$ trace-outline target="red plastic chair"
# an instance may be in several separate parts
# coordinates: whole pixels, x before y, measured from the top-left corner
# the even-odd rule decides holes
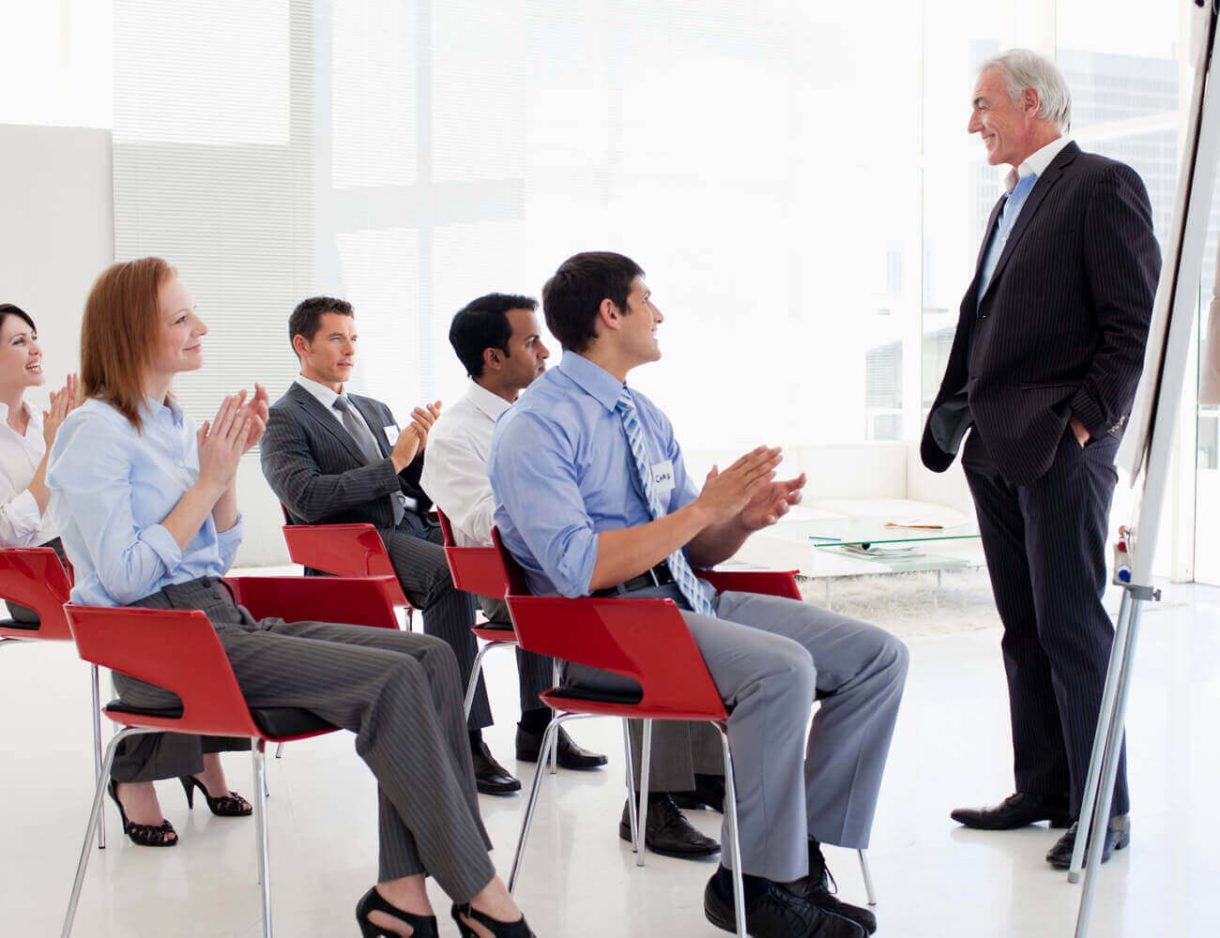
[[[118,742],[132,736],[155,732],[177,732],[203,735],[250,736],[254,771],[254,800],[264,938],[272,936],[269,870],[269,848],[266,822],[265,743],[303,739],[336,730],[310,712],[293,708],[250,709],[246,704],[214,629],[203,612],[192,610],[161,610],[68,606],[64,609],[81,658],[168,689],[180,697],[181,706],[157,711],[125,707],[119,700],[105,706],[103,713],[122,726],[107,748],[92,807],[63,928],[63,938],[70,934],[87,868],[93,831],[100,821],[103,798]],[[387,622],[382,587],[375,577],[357,579],[281,577],[240,577],[227,580],[242,603],[255,615],[275,614],[289,621],[318,620],[321,611],[344,610],[341,621],[398,628],[392,610]]]
[[[63,606],[68,600],[73,579],[52,548],[0,548],[0,597],[34,610],[41,621],[37,624],[20,623],[10,619],[0,620],[0,647],[16,642],[39,641],[71,641],[72,637]],[[91,669],[91,697],[95,776],[100,777],[102,757],[99,679],[98,669],[95,664]],[[99,848],[105,848],[105,829],[99,829]]]
[[[393,606],[404,609],[408,631],[413,627],[413,608],[403,592],[383,541],[372,524],[349,524],[311,525],[286,523],[282,529],[291,559],[294,563],[335,576],[346,577],[382,577],[387,598]],[[287,510],[281,506],[286,522],[290,519]]]
[[[611,716],[623,719],[626,737],[628,719],[644,720],[641,780],[649,777],[652,719],[713,721],[721,732],[725,782],[725,808],[734,876],[734,903],[738,938],[746,938],[733,766],[724,727],[728,714],[676,604],[666,599],[647,599],[535,597],[529,594],[522,571],[500,541],[498,530],[492,535],[509,576],[510,588],[506,597],[521,648],[614,673],[639,682],[640,695],[593,695],[556,687],[541,696],[556,712],[544,737],[508,883],[510,893],[516,886],[544,772],[542,767],[556,743],[558,730],[566,720],[592,716]],[[647,784],[639,785],[639,808],[629,794],[632,840],[639,866],[644,864],[643,832],[647,821]],[[629,745],[627,773],[629,787],[633,776]]]
[[[460,590],[493,598],[503,598],[508,587],[508,576],[498,550],[494,547],[457,547],[449,519],[437,508],[437,515],[443,535],[445,555],[455,587]],[[484,626],[474,626],[471,630],[475,636],[486,643],[479,650],[474,661],[464,698],[464,713],[469,717],[485,655],[493,649],[516,649],[517,639],[511,623],[489,623]]]

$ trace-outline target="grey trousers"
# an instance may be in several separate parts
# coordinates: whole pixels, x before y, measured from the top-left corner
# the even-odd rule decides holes
[[[389,629],[316,622],[287,623],[274,617],[257,621],[235,604],[223,582],[212,577],[166,588],[139,603],[154,608],[199,608],[210,617],[245,698],[250,707],[298,707],[356,734],[356,750],[377,778],[379,790],[380,881],[422,873],[431,874],[455,902],[466,902],[491,882],[495,872],[487,853],[491,845],[480,818],[456,661],[447,645],[432,637]],[[154,695],[162,706],[172,694],[126,678],[145,700]]]
[[[867,848],[880,785],[905,681],[909,655],[904,644],[881,629],[797,600],[727,591],[716,598],[715,618],[682,612],[729,713],[728,736],[734,763],[743,872],[786,883],[808,873],[807,837],[851,848]],[[580,685],[621,689],[624,679],[572,667],[568,677]],[[633,592],[631,597],[667,597],[687,608],[675,584]],[[809,718],[815,695],[821,702],[808,733]]]
[[[709,722],[655,721],[653,727],[648,790],[655,793],[692,791],[695,787],[695,773],[718,776],[723,776],[723,760],[719,731]],[[630,720],[629,728],[633,765],[632,789],[638,791],[642,768],[642,721]]]
[[[419,517],[408,511],[397,529],[379,530],[394,568],[408,600],[423,611],[424,631],[443,640],[452,648],[457,659],[463,691],[470,678],[478,649],[476,639],[470,630],[474,622],[474,597],[454,587],[443,551],[441,528],[425,525]],[[519,657],[520,696],[523,710],[539,707],[538,694],[550,687],[550,660],[533,656],[530,660]],[[490,726],[493,721],[484,681],[480,674],[468,722],[471,730]]]

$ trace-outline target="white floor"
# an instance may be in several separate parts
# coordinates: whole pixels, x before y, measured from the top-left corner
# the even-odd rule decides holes
[[[869,853],[880,898],[880,935],[907,938],[1071,936],[1080,892],[1041,859],[1056,837],[1043,828],[988,834],[962,830],[946,816],[953,806],[990,802],[1011,791],[1006,699],[994,630],[911,640],[912,670]],[[1103,868],[1092,935],[1113,938],[1220,935],[1216,889],[1220,865],[1220,589],[1171,586],[1166,594],[1179,604],[1144,617],[1129,724],[1133,809],[1133,844]],[[0,710],[5,716],[0,805],[0,935],[58,935],[92,790],[86,669],[68,645],[30,645],[0,650]],[[578,741],[611,754],[609,769],[586,774],[562,773],[547,781],[518,896],[539,938],[633,936],[721,935],[702,918],[702,889],[715,864],[650,857],[642,870],[617,836],[622,774],[621,732],[615,721],[599,720],[575,725]],[[182,839],[173,850],[139,849],[122,838],[112,811],[109,849],[94,853],[74,935],[84,938],[178,935],[250,938],[259,934],[253,822],[211,817],[201,804],[189,813],[176,783],[160,784],[161,801]],[[283,760],[271,764],[272,887],[277,934],[298,937],[355,934],[352,906],[376,875],[375,802],[372,777],[354,755],[350,737],[334,735],[288,746]],[[490,685],[501,722],[487,736],[495,752],[528,783],[533,767],[510,760],[515,689],[510,655],[490,656]],[[507,874],[524,798],[482,798],[498,867]],[[845,899],[863,902],[863,887],[852,853],[831,850],[830,861]],[[226,756],[233,787],[251,795],[248,756]],[[456,935],[443,894],[434,892],[443,935]],[[707,833],[716,833],[719,816],[701,810],[690,816]]]

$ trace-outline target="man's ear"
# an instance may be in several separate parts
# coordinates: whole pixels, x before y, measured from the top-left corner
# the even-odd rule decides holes
[[[1039,92],[1034,87],[1026,87],[1022,93],[1022,104],[1025,110],[1035,117],[1041,105]]]
[[[299,358],[303,358],[309,350],[309,343],[302,334],[297,334],[292,337],[292,345],[294,350]]]
[[[492,347],[483,349],[482,358],[485,368],[491,368],[498,371],[502,368],[503,354],[499,349]]]
[[[598,320],[607,330],[616,331],[620,328],[621,324],[622,311],[612,300],[606,298],[601,301],[598,310]]]

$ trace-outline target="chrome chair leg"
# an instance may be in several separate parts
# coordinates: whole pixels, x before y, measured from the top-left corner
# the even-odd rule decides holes
[[[622,723],[624,738],[627,786],[627,801],[631,835],[631,844],[633,852],[638,852],[640,842],[633,760],[630,733],[630,721],[623,718]]]
[[[468,719],[471,710],[479,679],[482,674],[482,665],[484,657],[492,650],[496,648],[504,648],[515,649],[517,644],[510,642],[486,642],[476,655],[466,689],[464,701],[464,714]]]
[[[102,779],[103,746],[102,742],[99,675],[97,664],[91,664],[91,687],[92,729],[94,752],[95,781],[100,784]],[[103,799],[98,827],[98,848],[103,850],[106,846],[105,808]]]
[[[652,719],[644,719],[643,724],[641,754],[641,768],[639,786],[639,810],[638,826],[635,832],[636,838],[636,866],[641,867],[645,865],[646,844],[646,829],[648,810],[648,798],[651,757]]]
[[[737,938],[747,938],[744,892],[735,784],[732,759],[727,733],[723,727],[716,724],[721,733],[725,785],[724,802],[725,819],[730,843],[724,846],[731,859],[731,868],[733,876],[734,912]]]
[[[865,887],[868,905],[873,908],[877,905],[877,901],[872,877],[865,849],[861,849],[857,851]]]
[[[92,853],[91,845],[95,826],[99,824],[102,816],[101,809],[103,799],[106,792],[106,780],[110,774],[119,742],[128,737],[157,731],[150,728],[125,728],[115,734],[108,746],[102,764],[102,771],[98,777],[88,823],[60,938],[68,938],[71,932],[90,857]]]
[[[284,742],[278,742],[276,746],[274,757],[276,759],[282,758],[282,755],[284,746]]]
[[[538,797],[540,792],[542,779],[546,773],[546,763],[551,747],[556,744],[558,729],[564,720],[573,715],[561,715],[552,719],[545,731],[530,793],[523,816],[521,829],[507,886],[509,893],[512,894],[519,876],[525,847],[531,827]]]
[[[256,737],[252,739],[252,755],[255,793],[255,809],[256,835],[258,839],[258,870],[264,938],[272,938],[272,922],[269,871],[269,844],[266,815],[265,740]]]

